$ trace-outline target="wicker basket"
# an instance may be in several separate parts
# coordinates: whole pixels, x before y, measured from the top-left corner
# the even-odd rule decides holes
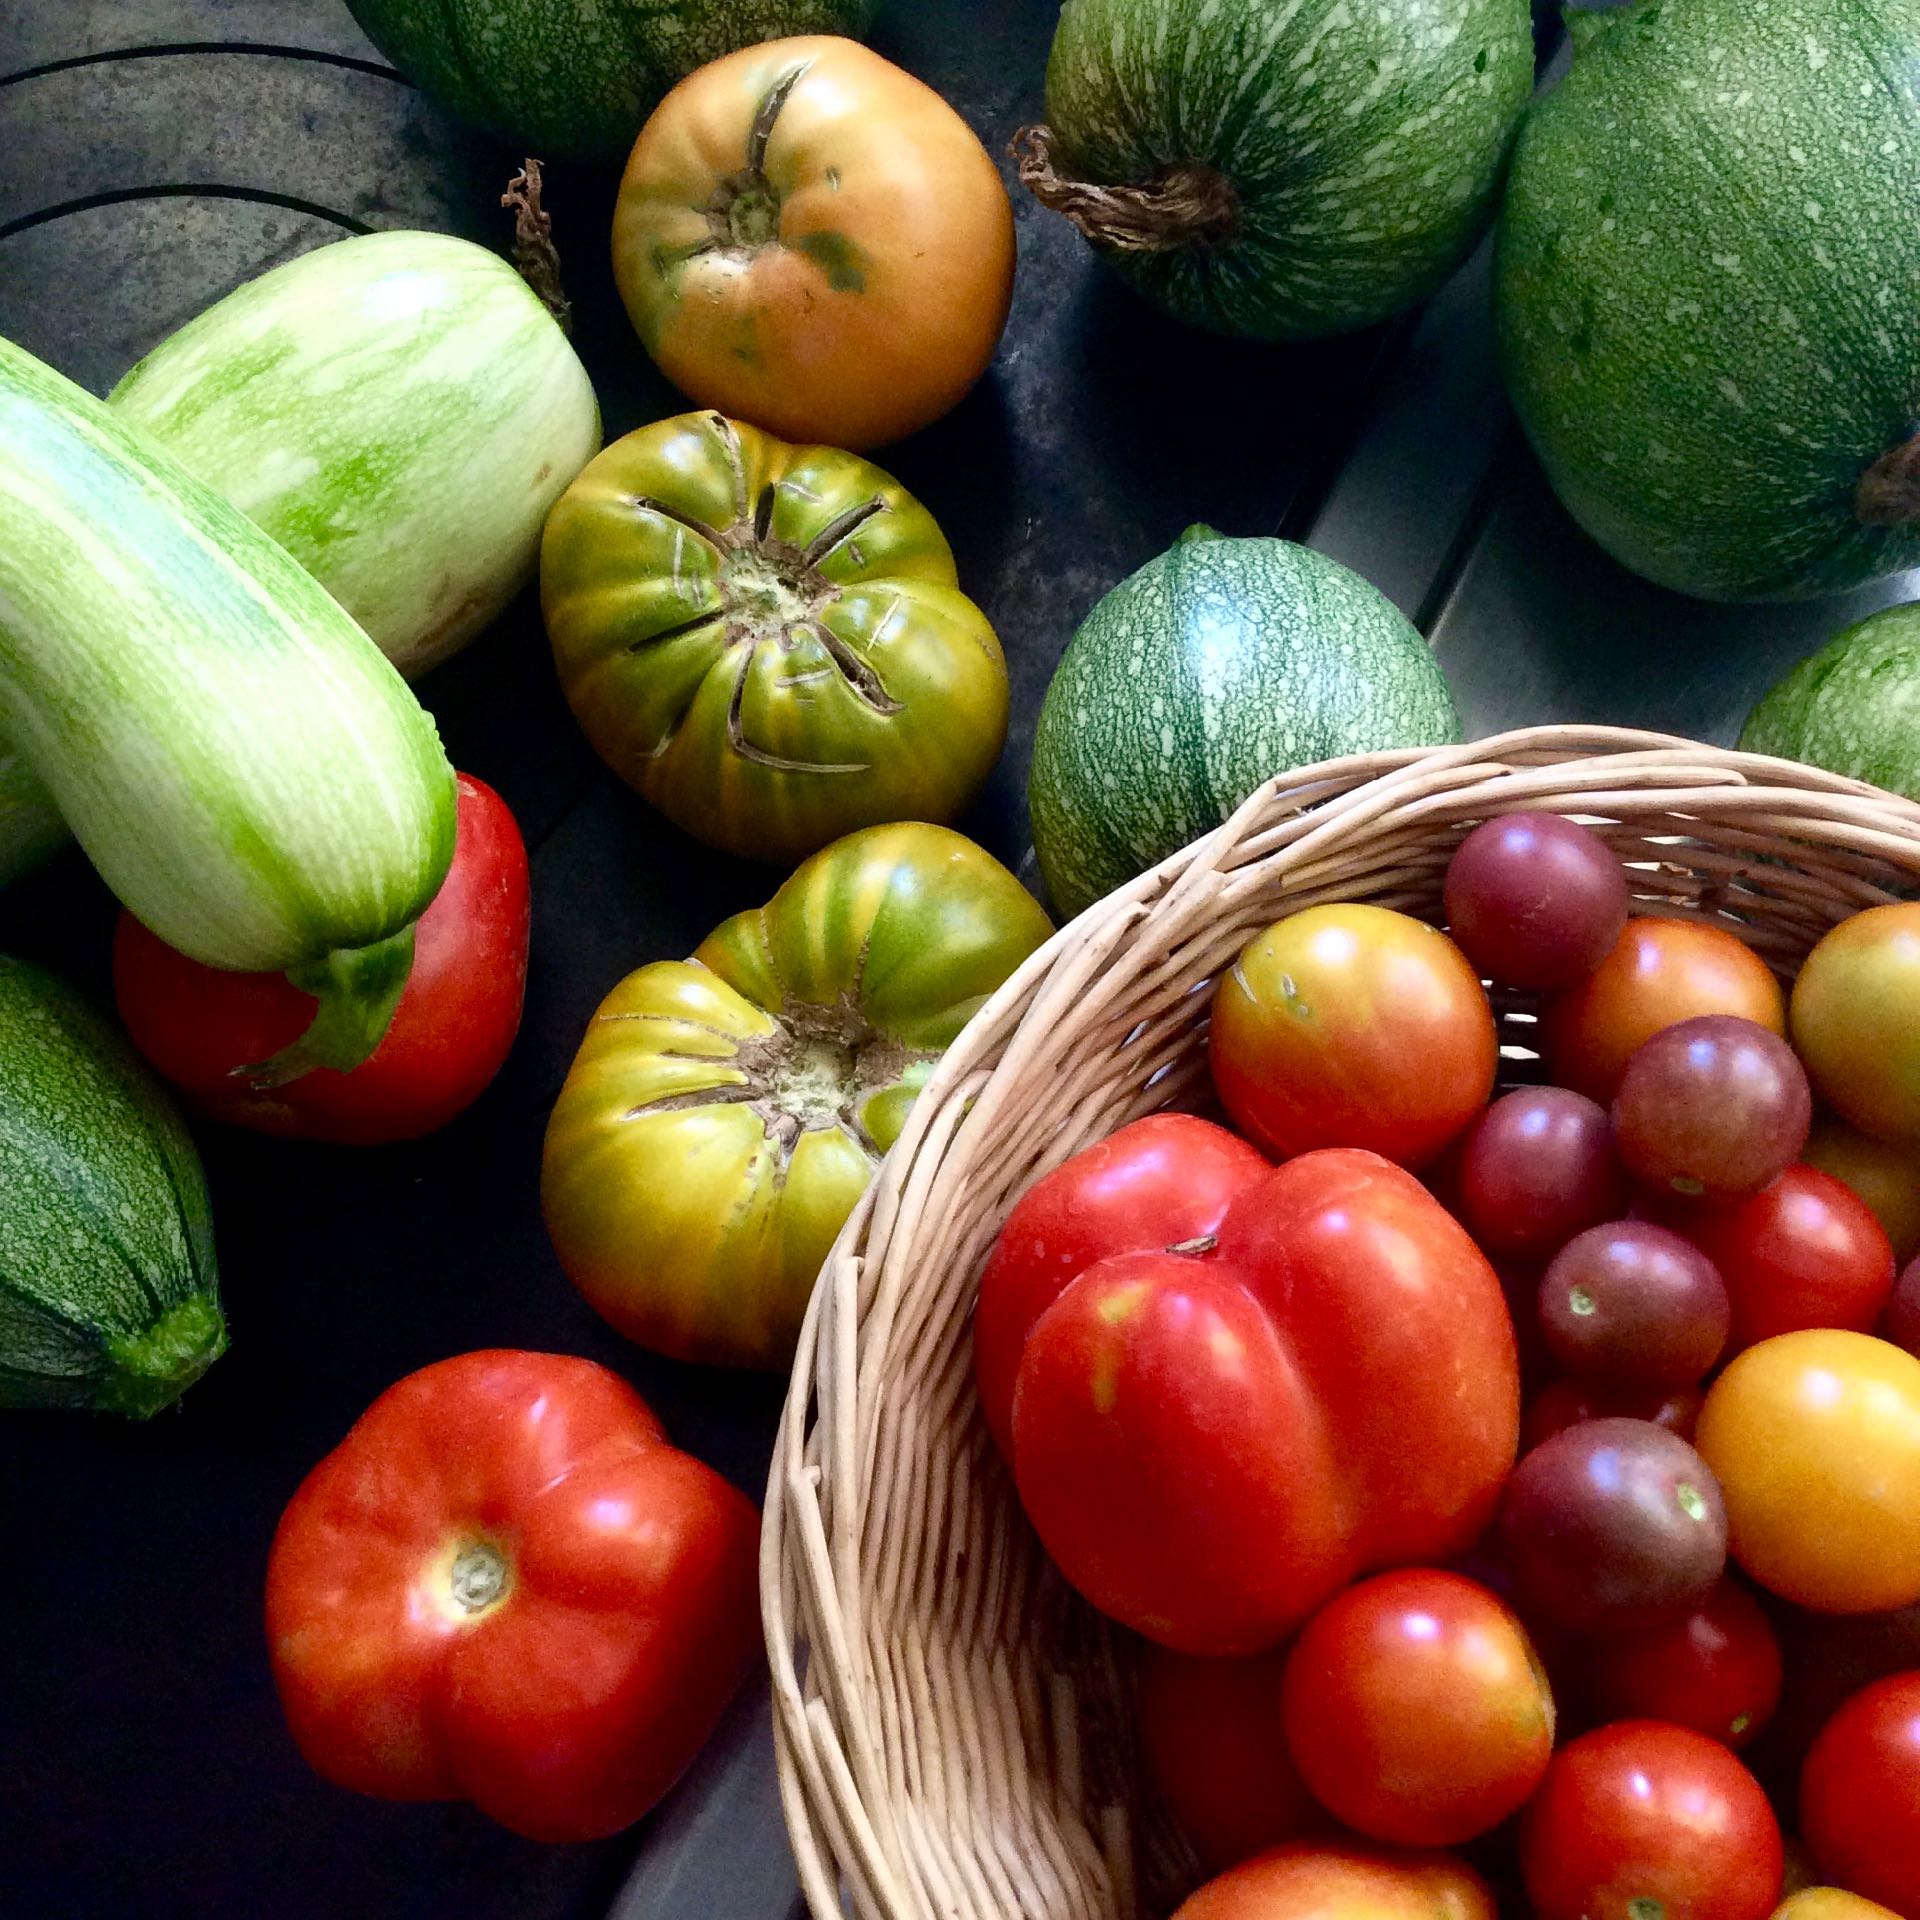
[[[818,1920],[846,1912],[895,1920],[1105,1920],[1163,1910],[1185,1891],[1192,1863],[1134,1784],[1123,1638],[1067,1591],[1029,1531],[980,1417],[971,1376],[970,1315],[981,1261],[1022,1191],[1078,1149],[1150,1109],[1204,1102],[1206,987],[1252,934],[1282,914],[1317,902],[1360,899],[1436,917],[1445,860],[1467,827],[1491,814],[1541,808],[1589,819],[1633,866],[1637,911],[1714,917],[1786,974],[1833,921],[1920,884],[1920,806],[1796,765],[1620,730],[1549,726],[1457,748],[1356,757],[1292,774],[1262,789],[1224,826],[1086,912],[1009,980],[946,1056],[825,1268],[804,1327],[767,1495],[762,1588],[785,1811],[805,1894]],[[1524,1015],[1504,1012],[1510,1054],[1525,1053]]]

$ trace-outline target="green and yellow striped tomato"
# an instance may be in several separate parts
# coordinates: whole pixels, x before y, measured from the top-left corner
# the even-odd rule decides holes
[[[892,478],[860,457],[826,447],[797,447],[711,412],[674,417],[625,436],[591,462],[560,499],[545,528],[541,568],[543,608],[563,688],[587,736],[611,767],[686,831],[729,852],[791,863],[847,831],[886,820],[948,820],[976,793],[998,755],[1007,729],[1008,683],[1001,648],[985,616],[959,589],[951,550],[929,512]]]
[[[1008,870],[967,839],[940,826],[907,822],[849,834],[801,865],[767,904],[724,921],[687,961],[646,964],[617,985],[596,1013],[549,1120],[543,1166],[542,1209],[561,1264],[594,1308],[636,1343],[680,1358],[778,1369],[789,1362],[812,1285],[827,1253],[942,1053],[984,1001],[1052,932],[1044,912]]]

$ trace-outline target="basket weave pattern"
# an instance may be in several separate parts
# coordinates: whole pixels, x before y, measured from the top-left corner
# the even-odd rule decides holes
[[[1259,790],[1224,826],[1089,910],[1021,967],[951,1048],[827,1263],[805,1323],[767,1491],[762,1582],[784,1806],[805,1894],[818,1920],[844,1913],[880,1920],[1119,1920],[1178,1898],[1192,1865],[1134,1788],[1123,1638],[1070,1593],[1038,1547],[986,1432],[972,1387],[970,1317],[980,1266],[1005,1216],[1030,1184],[1084,1146],[1149,1110],[1204,1104],[1206,989],[1252,935],[1283,914],[1326,901],[1363,900],[1436,919],[1446,859],[1466,830],[1489,815],[1537,808],[1586,818],[1632,864],[1636,912],[1713,917],[1788,975],[1823,931],[1846,914],[1920,889],[1920,806],[1811,769],[1651,734],[1565,726],[1530,729],[1462,747],[1362,756],[1296,772]]]

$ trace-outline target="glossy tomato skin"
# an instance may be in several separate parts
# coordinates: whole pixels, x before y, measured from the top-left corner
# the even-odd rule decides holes
[[[1212,1660],[1178,1654],[1148,1642],[1142,1647],[1136,1677],[1137,1724],[1148,1774],[1208,1873],[1218,1873],[1274,1846],[1328,1831],[1334,1823],[1308,1792],[1293,1761],[1282,1729],[1280,1700],[1285,1648],[1242,1659]]]
[[[613,225],[614,276],[636,330],[663,373],[693,399],[798,439],[860,450],[900,438],[948,412],[985,371],[1008,315],[1016,251],[1012,210],[994,163],[958,113],[920,81],[850,39],[812,35],[753,45],[698,69],[670,92],[641,131],[623,177]]]
[[[1526,1802],[1545,1772],[1553,1742],[1555,1714],[1551,1692],[1522,1625],[1508,1607],[1486,1588],[1455,1573],[1410,1568],[1381,1574],[1337,1594],[1305,1627],[1287,1664],[1281,1702],[1289,1746],[1311,1792],[1344,1824],[1374,1839],[1410,1846],[1453,1846],[1487,1832]]]
[[[1773,1920],[1902,1920],[1902,1916],[1881,1905],[1837,1888],[1821,1886],[1803,1888],[1787,1897],[1775,1911]]]
[[[1311,908],[1281,920],[1251,941],[1215,991],[1209,1047],[1214,1083],[1232,1119],[1249,1137],[1277,1158],[1325,1147],[1363,1147],[1416,1170],[1433,1160],[1485,1105],[1493,1087],[1499,1044],[1490,1005],[1471,965],[1446,936],[1406,915],[1362,903]]]
[[[1699,1449],[1720,1479],[1727,1508],[1732,1556],[1753,1579],[1779,1596],[1816,1611],[1854,1614],[1886,1611],[1920,1602],[1920,1360],[1876,1338],[1846,1330],[1811,1330],[1777,1336],[1738,1355],[1711,1387],[1696,1430]]]
[[[1204,1884],[1177,1910],[1173,1920],[1495,1920],[1496,1907],[1486,1885],[1470,1867],[1448,1855],[1307,1842],[1278,1847]]]
[[[1799,1802],[1802,1833],[1823,1875],[1855,1893],[1909,1915],[1920,1911],[1920,1669],[1884,1678],[1850,1698],[1815,1740],[1802,1772]]]
[[[267,1133],[349,1144],[374,1144],[418,1137],[441,1128],[479,1097],[502,1066],[518,1030],[527,971],[530,924],[529,868],[525,846],[509,808],[483,781],[458,775],[455,850],[447,878],[416,926],[413,966],[389,1028],[372,1055],[349,1073],[319,1067],[275,1088],[258,1088],[237,1070],[269,1058],[298,1038],[312,1018],[315,1002],[280,974],[227,972],[207,967],[180,954],[123,911],[114,934],[113,972],[116,1007],[136,1046],[201,1115]]]
[[[1733,1319],[1725,1353],[1731,1356],[1764,1339],[1813,1327],[1872,1331],[1895,1284],[1894,1259],[1886,1234],[1866,1203],[1838,1179],[1797,1162],[1761,1191],[1727,1207],[1690,1206],[1662,1209],[1661,1218],[1695,1244],[1719,1270],[1727,1289]]]
[[[1758,1782],[1725,1747],[1697,1732],[1655,1721],[1626,1721],[1588,1732],[1559,1751],[1521,1821],[1521,1871],[1536,1920],[1710,1920],[1764,1920],[1778,1900],[1783,1876],[1783,1845],[1778,1823]]]
[[[1920,1145],[1920,902],[1876,907],[1851,915],[1828,932],[1808,956],[1795,980],[1791,1012],[1793,1040],[1822,1099],[1856,1127],[1882,1139]]]
[[[1191,1115],[1173,1113],[1145,1116],[1086,1149],[1039,1180],[1018,1202],[1000,1232],[982,1274],[973,1327],[976,1380],[988,1426],[1003,1455],[1010,1457],[1013,1390],[1022,1349],[1035,1321],[1077,1274],[1108,1255],[1182,1245],[1216,1236],[1227,1209],[1242,1189],[1270,1170],[1265,1158],[1228,1130]]]
[[[1550,1079],[1607,1105],[1613,1100],[1632,1054],[1653,1034],[1690,1017],[1724,1013],[1751,1020],[1779,1036],[1786,1033],[1785,998],[1778,983],[1762,961],[1725,929],[1694,921],[1642,917],[1629,920],[1610,954],[1584,983],[1547,1001],[1541,1013],[1541,1048]]]
[[[546,1842],[600,1838],[631,1824],[656,1802],[705,1740],[760,1647],[756,1583],[758,1520],[751,1502],[709,1469],[671,1445],[642,1399],[607,1369],[574,1357],[496,1350],[464,1354],[411,1374],[382,1395],[297,1490],[276,1531],[267,1573],[266,1624],[274,1675],[291,1731],[305,1758],[327,1779],[362,1792],[403,1800],[467,1798],[512,1830]]]

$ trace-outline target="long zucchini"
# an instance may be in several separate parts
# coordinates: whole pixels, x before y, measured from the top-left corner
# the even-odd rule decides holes
[[[138,918],[177,949],[218,968],[284,972],[321,1002],[314,1024],[282,1071],[313,1064],[354,1065],[378,1043],[411,963],[412,924],[436,892],[452,856],[455,783],[433,724],[391,665],[317,582],[252,523],[106,407],[14,344],[0,340],[0,733],[42,783],[109,886]]]

